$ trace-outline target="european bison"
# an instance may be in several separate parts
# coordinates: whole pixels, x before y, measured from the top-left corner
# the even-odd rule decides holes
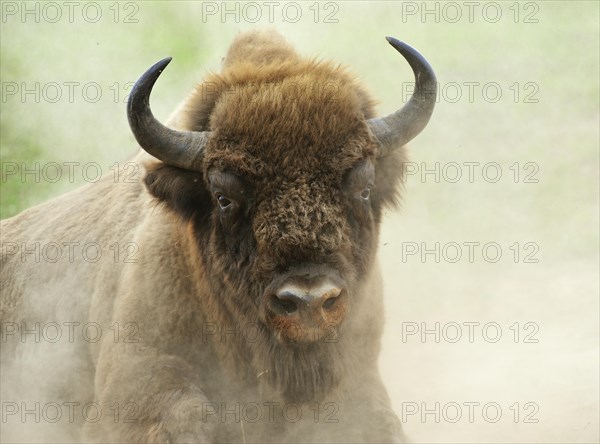
[[[435,105],[436,81],[432,69],[418,51],[392,38],[386,39],[410,63],[416,78],[415,94],[400,110],[383,118],[375,117],[372,99],[347,70],[334,63],[300,57],[277,33],[251,32],[238,36],[230,47],[220,73],[210,75],[187,98],[165,127],[154,118],[149,107],[150,90],[170,59],[158,62],[139,79],[130,96],[127,112],[132,131],[143,150],[134,160],[143,166],[138,181],[114,181],[112,175],[2,222],[2,387],[4,440],[131,442],[393,442],[401,440],[400,426],[376,367],[383,325],[382,285],[375,253],[383,209],[396,203],[405,154],[402,147],[426,126]],[[49,253],[48,245],[64,254]]]

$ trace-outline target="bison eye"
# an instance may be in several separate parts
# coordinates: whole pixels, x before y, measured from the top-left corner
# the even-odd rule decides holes
[[[224,209],[230,206],[232,202],[231,200],[226,197],[222,194],[218,193],[217,192],[215,196],[218,202],[221,209]]]
[[[370,187],[366,187],[368,188],[363,189],[360,194],[361,199],[366,200],[368,200],[370,196],[371,190],[371,188]]]

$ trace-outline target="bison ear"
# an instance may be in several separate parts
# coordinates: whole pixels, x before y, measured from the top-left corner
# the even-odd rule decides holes
[[[375,176],[378,201],[380,207],[396,207],[400,204],[402,191],[405,178],[404,179],[405,164],[408,160],[405,148],[401,147],[391,152],[387,155],[378,158],[375,167]]]
[[[173,211],[186,220],[199,216],[208,215],[210,211],[210,194],[205,185],[202,173],[170,166],[161,162],[157,162],[146,167],[147,173],[144,180],[147,189],[154,197],[165,204]]]

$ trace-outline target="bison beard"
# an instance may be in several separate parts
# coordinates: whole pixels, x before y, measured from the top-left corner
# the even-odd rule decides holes
[[[318,402],[338,387],[342,375],[347,374],[355,365],[352,346],[344,341],[343,328],[328,325],[309,328],[306,335],[315,342],[299,341],[300,330],[294,327],[285,335],[285,324],[276,329],[266,324],[260,315],[266,285],[257,282],[268,281],[274,273],[271,267],[257,264],[256,255],[251,253],[256,247],[253,241],[240,233],[206,232],[207,223],[200,217],[196,222],[195,237],[199,239],[198,244],[199,255],[203,258],[199,267],[207,269],[206,275],[211,287],[210,296],[200,301],[209,319],[219,320],[219,333],[214,335],[214,345],[221,360],[227,363],[224,367],[235,369],[238,378],[253,383],[258,382],[262,396],[297,403]],[[361,261],[365,266],[372,258],[365,254]],[[227,341],[227,331],[235,333]],[[339,260],[338,269],[345,261]],[[209,240],[211,233],[214,240]]]
[[[149,104],[150,90],[171,59],[160,60],[139,79],[131,92],[127,109],[130,126],[143,151],[134,159],[144,167],[143,184],[138,181],[114,183],[112,176],[2,222],[3,237],[15,244],[60,242],[134,245],[140,248],[134,262],[120,263],[105,256],[97,263],[23,264],[18,254],[3,256],[1,322],[93,322],[109,333],[116,325],[121,341],[106,333],[98,343],[75,343],[69,352],[26,355],[18,340],[2,346],[2,377],[38,382],[50,361],[63,372],[43,383],[24,383],[14,399],[26,398],[95,401],[110,411],[112,406],[135,406],[135,421],[111,421],[110,415],[84,425],[83,435],[72,424],[69,434],[48,435],[49,424],[26,436],[20,423],[7,424],[4,438],[22,441],[177,442],[327,442],[396,442],[401,440],[400,426],[376,367],[383,326],[383,290],[376,257],[379,228],[384,210],[397,203],[405,155],[402,147],[426,126],[435,104],[436,80],[428,62],[412,47],[389,37],[388,42],[408,61],[416,77],[415,93],[400,109],[384,117],[375,117],[373,102],[354,76],[334,63],[302,58],[276,33],[252,32],[239,35],[229,49],[221,72],[212,74],[190,94],[166,126],[153,117]],[[298,424],[280,417],[272,423],[267,417],[240,433],[241,424],[206,418],[206,405],[295,402],[307,409]],[[313,421],[308,409],[320,402],[335,404],[339,411],[334,424]],[[136,341],[126,341],[128,326],[135,326]],[[70,383],[72,375],[79,375],[79,384]]]
[[[265,340],[252,348],[255,355],[252,364],[254,369],[264,369],[257,373],[258,379],[267,386],[265,392],[269,393],[274,390],[282,394],[285,401],[302,403],[319,402],[339,384],[339,380],[344,368],[349,369],[352,363],[346,362],[346,357],[340,352],[336,343],[322,343],[299,346],[278,343],[268,332]]]

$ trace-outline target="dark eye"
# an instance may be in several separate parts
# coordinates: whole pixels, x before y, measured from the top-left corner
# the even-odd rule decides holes
[[[232,202],[232,201],[223,195],[219,193],[218,193],[214,196],[216,196],[218,202],[221,209],[224,209],[230,206]]]
[[[366,187],[368,188],[363,189],[360,194],[361,199],[366,200],[368,200],[370,196],[371,190],[371,188],[370,187]]]

